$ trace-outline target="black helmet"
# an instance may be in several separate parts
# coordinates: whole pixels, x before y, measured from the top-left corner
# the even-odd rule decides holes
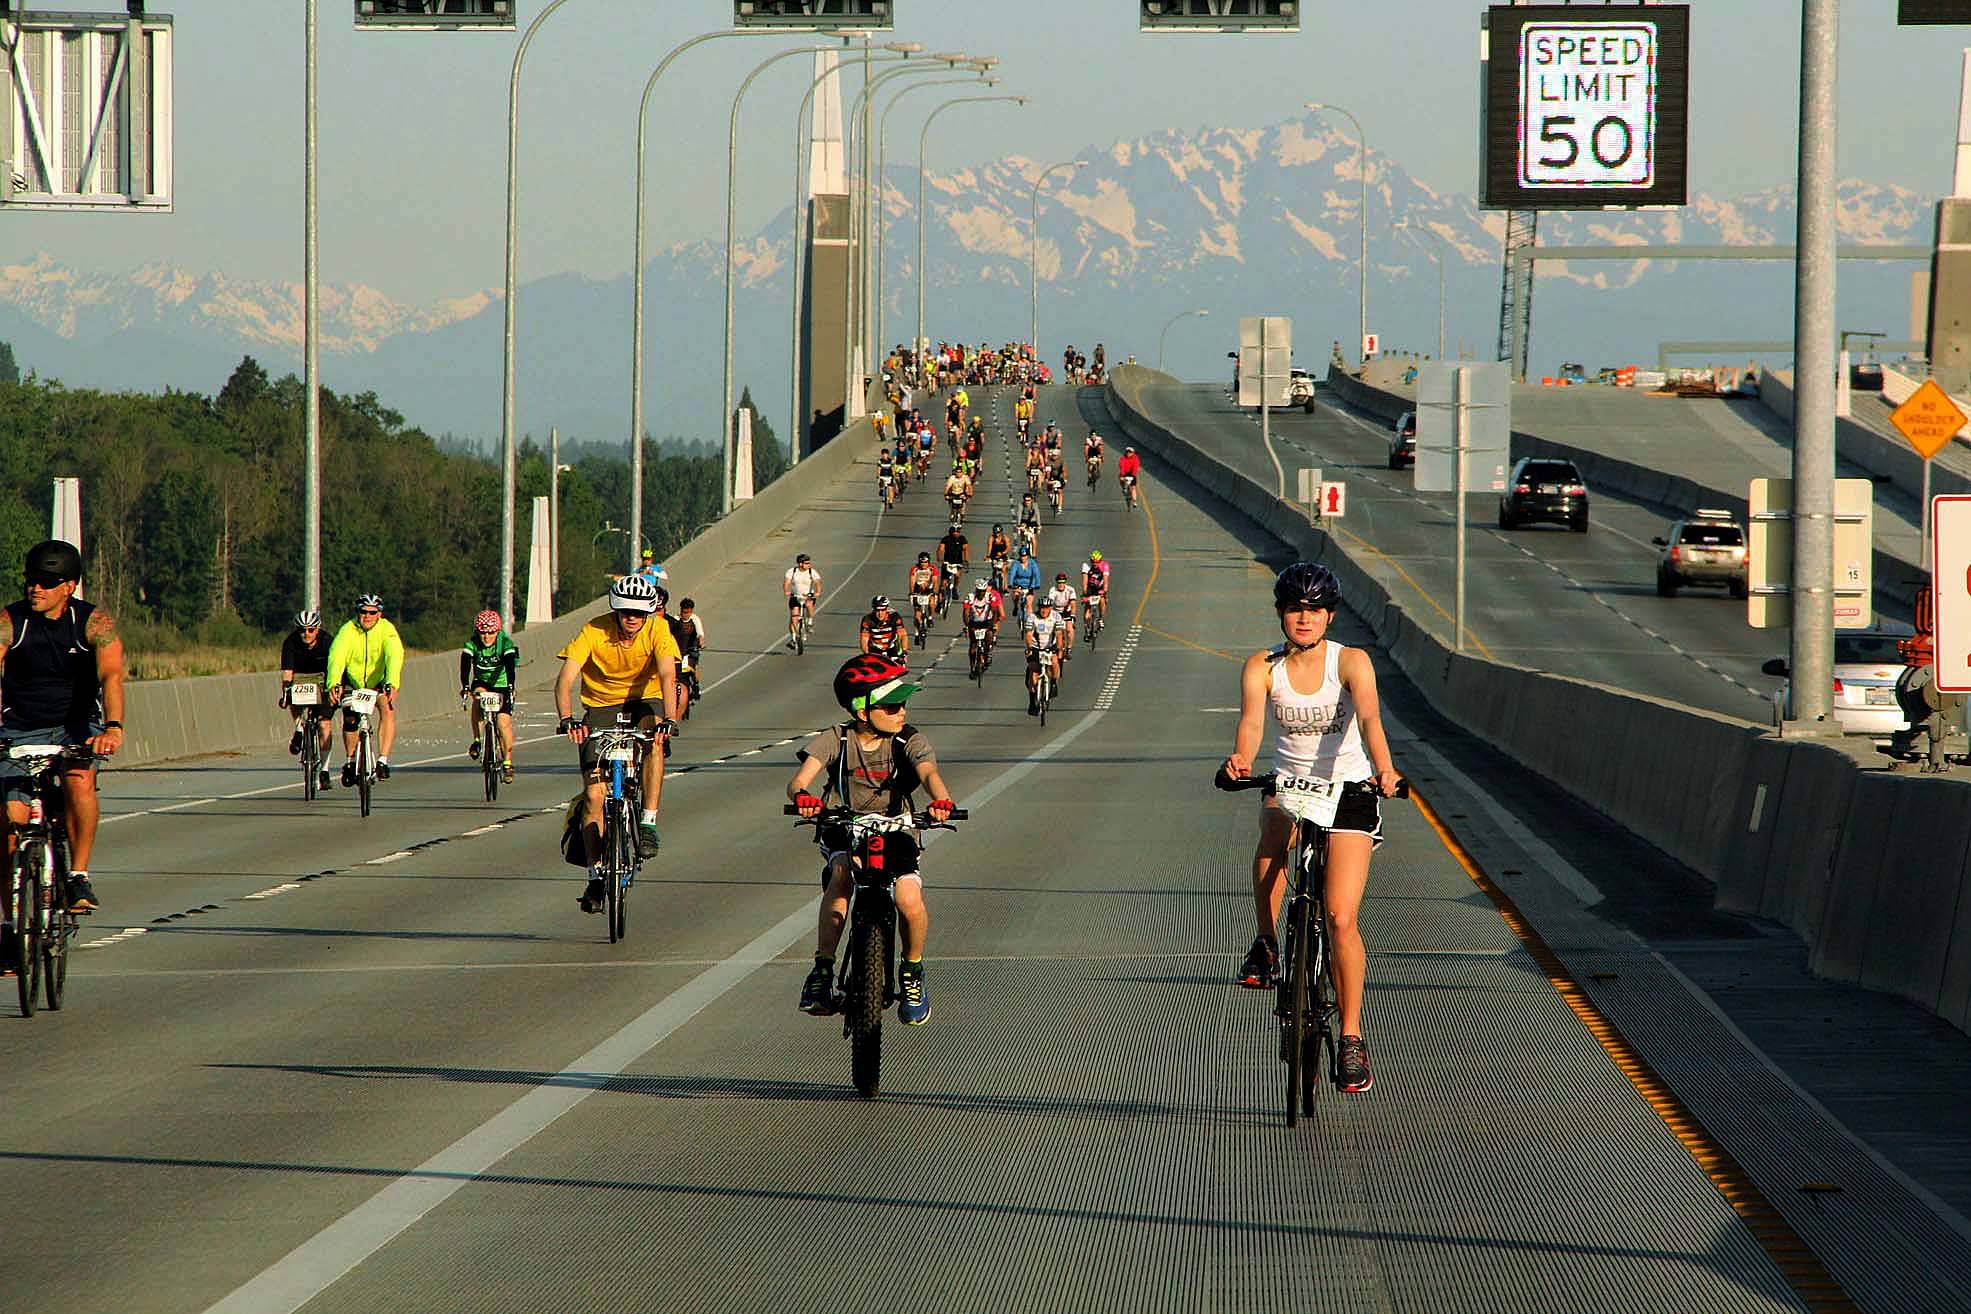
[[[37,544],[28,550],[24,559],[24,572],[29,575],[42,574],[56,576],[65,581],[79,580],[82,570],[82,558],[76,547],[63,540],[48,540]]]
[[[1276,611],[1296,604],[1331,610],[1338,608],[1342,597],[1339,584],[1330,568],[1323,565],[1297,561],[1286,568],[1277,577],[1273,589]]]

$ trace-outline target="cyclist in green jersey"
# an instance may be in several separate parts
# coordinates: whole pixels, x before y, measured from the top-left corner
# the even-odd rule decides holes
[[[474,633],[461,649],[460,672],[461,697],[467,700],[470,730],[469,754],[475,761],[480,757],[482,713],[476,694],[482,690],[500,693],[503,699],[497,717],[497,729],[502,755],[502,780],[508,784],[514,780],[512,708],[520,650],[504,632],[500,614],[486,609],[475,618]]]

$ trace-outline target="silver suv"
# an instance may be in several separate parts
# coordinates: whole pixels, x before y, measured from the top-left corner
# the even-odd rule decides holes
[[[1727,510],[1698,508],[1690,518],[1673,523],[1667,535],[1653,538],[1651,542],[1660,549],[1656,567],[1656,590],[1659,596],[1673,597],[1680,587],[1696,585],[1724,586],[1735,599],[1747,597],[1746,537],[1743,528]]]

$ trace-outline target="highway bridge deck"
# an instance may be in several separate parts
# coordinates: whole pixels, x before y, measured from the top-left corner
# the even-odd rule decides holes
[[[6,1307],[39,1311],[936,1309],[1704,1310],[1947,1309],[1971,1306],[1963,1137],[1940,1102],[1971,1074],[1960,1044],[1900,1073],[1941,1105],[1908,1111],[1906,1142],[1872,1151],[1842,1126],[1877,1132],[1867,1088],[1830,1077],[1817,1097],[1765,1053],[1811,1068],[1845,1042],[1769,1019],[1730,1020],[1691,978],[1758,967],[1757,986],[1874,1021],[1882,1005],[1787,976],[1777,938],[1706,910],[1688,878],[1439,722],[1398,677],[1387,688],[1398,763],[1458,839],[1447,843],[1416,804],[1392,804],[1365,914],[1376,1087],[1284,1129],[1268,1000],[1227,981],[1250,934],[1251,801],[1216,795],[1207,782],[1230,742],[1238,657],[1274,640],[1269,587],[1279,548],[1154,461],[1141,514],[1075,483],[1040,552],[1049,574],[1097,545],[1116,566],[1115,612],[1100,651],[1079,655],[1046,727],[1027,717],[1011,652],[974,688],[948,622],[935,630],[911,718],[930,733],[970,823],[929,851],[931,1024],[887,1029],[883,1097],[856,1099],[838,1026],[794,1011],[812,935],[816,857],[778,810],[797,737],[835,718],[825,684],[872,592],[900,593],[905,563],[943,527],[925,490],[879,517],[866,463],[727,572],[688,586],[713,627],[708,697],[679,745],[665,799],[663,851],[631,899],[629,941],[610,947],[553,845],[573,778],[535,657],[524,688],[522,777],[489,806],[450,726],[415,726],[367,824],[341,790],[307,807],[284,784],[292,760],[264,754],[112,774],[95,917],[63,1012],[0,1025],[0,1190],[21,1205],[9,1220]],[[812,552],[831,590],[809,655],[784,653],[778,576],[797,549]],[[1012,490],[1007,397],[984,395],[996,433],[973,544]],[[1106,417],[1097,393],[1047,391],[1073,442]],[[1517,934],[1474,871],[1526,915]],[[1891,1062],[1927,1039],[1915,1031],[1888,1040]]]

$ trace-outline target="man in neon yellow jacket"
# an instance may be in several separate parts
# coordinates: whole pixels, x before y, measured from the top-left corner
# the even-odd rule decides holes
[[[389,758],[395,735],[395,705],[405,656],[402,641],[395,627],[383,617],[381,597],[368,592],[358,598],[355,617],[343,624],[330,645],[327,678],[332,702],[340,700],[344,687],[378,689],[382,695],[378,701],[379,736],[377,774],[379,780],[390,777]],[[341,779],[345,788],[355,786],[356,722],[345,713],[343,738],[346,755]]]

